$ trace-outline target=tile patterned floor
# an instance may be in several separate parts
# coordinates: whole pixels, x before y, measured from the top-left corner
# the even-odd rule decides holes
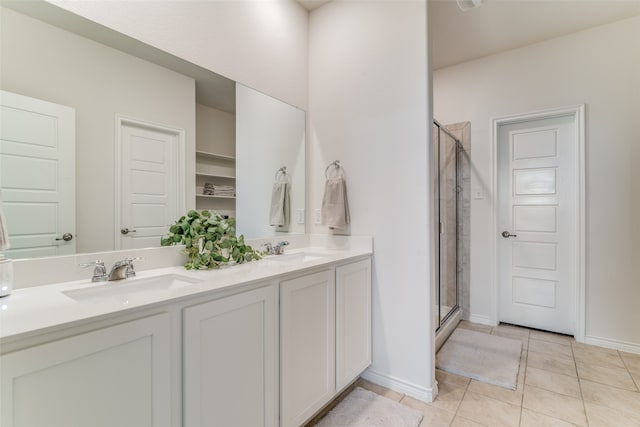
[[[577,343],[572,338],[518,327],[502,325],[493,327],[462,321],[458,327],[470,329],[520,340],[523,346],[517,389],[513,391],[437,370],[436,375],[439,385],[439,397],[432,403],[425,403],[360,379],[355,384],[423,412],[424,418],[420,427],[512,426],[531,427],[556,426],[621,427],[640,427],[640,354],[634,354]]]

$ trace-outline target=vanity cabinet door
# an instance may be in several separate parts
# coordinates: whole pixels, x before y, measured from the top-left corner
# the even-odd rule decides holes
[[[368,259],[336,268],[336,389],[339,391],[350,384],[354,380],[371,364],[371,261]]]
[[[51,342],[0,356],[1,425],[8,427],[40,426],[55,427],[122,427],[169,426],[171,418],[171,365],[170,314],[164,313]]]
[[[272,427],[277,426],[277,370],[278,366],[277,351],[277,285],[273,285],[185,308],[183,313],[184,377],[184,427],[229,427],[233,426]]]
[[[335,395],[335,273],[333,269],[298,278],[281,282],[280,289],[281,393],[281,427],[298,427],[310,417]]]

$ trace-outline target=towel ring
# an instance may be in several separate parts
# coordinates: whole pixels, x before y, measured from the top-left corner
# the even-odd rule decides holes
[[[329,178],[328,174],[331,168],[333,167],[339,173],[340,173],[342,168],[341,164],[339,160],[335,160],[335,161],[331,163],[326,167],[325,172],[325,178],[327,179]]]
[[[278,180],[279,176],[286,179],[288,176],[287,168],[288,167],[284,166],[282,167],[276,171],[275,175],[275,179]]]

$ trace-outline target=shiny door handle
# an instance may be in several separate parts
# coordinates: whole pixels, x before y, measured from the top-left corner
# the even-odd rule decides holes
[[[517,235],[516,234],[512,234],[508,231],[504,231],[501,233],[502,237],[506,238],[513,237],[517,237]]]
[[[70,233],[65,233],[61,238],[57,238],[54,240],[58,241],[62,240],[67,241],[67,242],[72,240],[73,239],[73,235]]]
[[[130,233],[134,233],[138,230],[129,229],[125,227],[126,228],[121,228],[121,234],[126,235]]]

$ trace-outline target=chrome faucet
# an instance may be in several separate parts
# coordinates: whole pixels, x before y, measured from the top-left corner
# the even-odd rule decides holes
[[[136,276],[134,268],[133,261],[143,259],[139,257],[132,258],[128,257],[120,261],[117,261],[112,267],[107,279],[109,281],[113,281],[120,280]]]
[[[85,268],[93,266],[94,268],[92,279],[92,282],[98,282],[107,281],[107,277],[106,268],[103,261],[98,260],[91,262],[87,263],[79,264],[79,266]]]
[[[289,243],[288,241],[279,241],[275,246],[270,243],[266,243],[264,246],[267,253],[271,255],[282,255],[284,252],[284,247],[290,244]]]

